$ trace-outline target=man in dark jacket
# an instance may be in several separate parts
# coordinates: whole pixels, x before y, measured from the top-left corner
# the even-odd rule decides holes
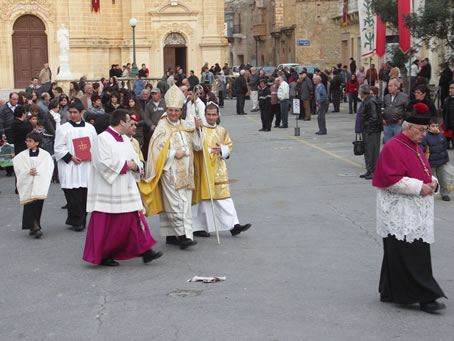
[[[333,112],[340,112],[340,108],[341,90],[341,79],[338,70],[334,70],[333,73],[334,76],[332,80],[331,79],[330,88],[331,97],[333,104],[334,108]]]
[[[427,86],[429,84],[431,76],[431,65],[428,58],[425,58],[423,62],[423,66],[422,66],[420,71],[418,75],[424,78],[425,78]]]
[[[385,143],[394,136],[400,133],[402,129],[402,123],[405,117],[406,107],[408,106],[409,100],[408,95],[400,91],[400,83],[395,79],[391,79],[388,83],[388,94],[384,98],[384,116],[383,120],[384,128],[384,141]]]
[[[360,176],[368,180],[372,180],[380,150],[380,143],[382,127],[382,120],[379,105],[376,100],[375,97],[370,94],[370,88],[367,84],[362,84],[359,89],[360,95],[364,103],[362,106],[361,118],[362,124],[362,133],[365,146],[365,151],[364,155],[367,172]]]
[[[448,97],[449,93],[449,88],[451,81],[453,77],[452,71],[449,68],[449,67],[448,63],[442,63],[440,66],[441,70],[439,82],[440,93],[441,105],[443,107],[446,97]]]
[[[306,72],[302,72],[298,81],[299,96],[301,103],[300,108],[304,110],[300,113],[299,118],[307,121],[311,120],[311,99],[314,93],[314,87],[311,79],[308,77]]]
[[[259,84],[260,84],[260,89],[258,93],[258,98],[261,115],[262,127],[259,131],[271,131],[272,118],[271,111],[271,93],[266,80],[262,79]]]
[[[445,100],[443,111],[444,115],[443,115],[445,127],[445,131],[451,131],[452,134],[454,134],[454,82],[453,80],[450,84],[449,89],[449,95]],[[454,137],[450,137],[451,143],[451,147],[454,147]],[[449,147],[449,140],[448,142],[448,149]]]
[[[234,89],[236,96],[236,110],[238,115],[247,115],[244,111],[244,107],[246,94],[248,91],[248,89],[245,77],[245,70],[241,70],[240,75],[240,76],[236,78],[234,85]]]
[[[20,106],[17,106],[14,112],[14,120],[11,126],[11,136],[14,142],[14,154],[17,155],[21,152],[27,149],[25,141],[26,135],[33,130],[33,128],[26,118],[26,114],[24,108]]]
[[[11,135],[11,126],[14,121],[14,111],[18,105],[19,95],[15,92],[9,93],[9,101],[4,104],[0,109],[0,132],[2,139],[5,143],[7,140],[9,143],[13,143]],[[12,166],[11,168],[11,175],[12,173]]]

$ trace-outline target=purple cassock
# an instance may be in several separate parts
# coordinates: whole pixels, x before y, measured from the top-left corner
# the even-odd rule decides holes
[[[87,234],[83,258],[85,261],[96,264],[100,264],[103,259],[110,258],[117,260],[124,260],[138,257],[150,249],[156,242],[152,237],[145,219],[142,212],[137,211],[118,213],[111,213],[92,211],[90,219]],[[106,131],[112,135],[117,142],[124,142],[122,136],[109,128]],[[126,174],[126,163],[119,176]]]

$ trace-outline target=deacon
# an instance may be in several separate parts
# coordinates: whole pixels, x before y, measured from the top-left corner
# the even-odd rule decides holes
[[[143,208],[140,194],[136,184],[143,174],[143,166],[127,135],[131,129],[131,120],[126,110],[117,110],[112,113],[110,127],[99,135],[92,149],[93,155],[89,179],[87,207],[87,211],[91,213],[83,259],[88,262],[108,266],[116,266],[120,264],[115,260],[124,260],[141,256],[145,264],[162,256],[162,252],[156,252],[150,249],[156,243],[152,238],[147,224],[141,212]]]
[[[379,286],[380,298],[382,302],[392,302],[400,304],[408,304],[419,303],[422,311],[431,313],[445,308],[445,304],[435,301],[439,298],[445,296],[432,274],[430,244],[434,242],[434,200],[433,196],[438,186],[437,180],[432,176],[430,166],[424,154],[419,145],[426,134],[426,130],[431,116],[426,105],[420,103],[403,123],[403,131],[389,140],[384,146],[377,163],[373,178],[373,186],[378,187],[377,202],[377,233],[383,238],[384,252]]]
[[[146,179],[139,184],[143,199],[147,207],[147,215],[153,215],[161,212],[160,219],[161,235],[166,237],[166,243],[179,245],[182,250],[197,243],[193,239],[191,206],[192,202],[192,192],[194,188],[194,150],[201,150],[202,143],[199,131],[189,127],[185,121],[181,120],[182,108],[185,98],[180,89],[174,85],[166,93],[165,97],[167,112],[157,126],[151,139],[148,154],[148,160],[146,168]],[[195,119],[196,129],[202,126],[202,119]]]
[[[230,194],[229,181],[225,159],[229,158],[232,150],[232,142],[226,130],[222,127],[216,124],[219,117],[219,108],[216,104],[212,103],[207,105],[205,115],[207,123],[203,128],[203,145],[207,162],[208,170],[213,197],[214,209],[219,231],[230,231],[231,235],[235,236],[249,229],[251,224],[240,225],[234,204]],[[196,189],[193,200],[196,205],[192,206],[193,218],[193,227],[194,235],[201,237],[209,237],[211,232],[215,230],[208,183],[204,162],[203,153],[196,153],[195,169]]]
[[[68,109],[71,120],[62,125],[56,130],[56,134],[54,147],[55,157],[57,161],[59,180],[67,201],[68,214],[66,224],[71,225],[73,230],[79,232],[85,229],[88,177],[90,168],[91,152],[91,147],[96,138],[97,134],[95,128],[90,124],[82,120],[83,105],[77,101],[70,104]]]

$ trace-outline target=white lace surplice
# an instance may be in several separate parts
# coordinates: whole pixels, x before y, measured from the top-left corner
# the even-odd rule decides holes
[[[422,238],[423,242],[434,243],[434,200],[433,196],[428,196],[424,197],[420,195],[423,182],[417,179],[405,177],[398,182],[387,188],[379,188],[377,195],[376,222],[377,233],[383,238],[388,236],[388,234],[394,235],[399,240],[404,240],[411,243],[415,240]]]

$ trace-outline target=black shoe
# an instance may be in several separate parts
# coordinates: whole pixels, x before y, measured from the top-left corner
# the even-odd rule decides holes
[[[270,130],[272,129],[266,129],[263,131],[268,132],[272,131]]]
[[[280,128],[280,126],[278,125],[274,125],[274,128]]]
[[[193,240],[190,239],[184,236],[179,236],[181,237],[178,237],[180,248],[181,249],[185,249],[191,246],[193,246],[197,244],[197,241]]]
[[[289,127],[287,126],[289,125],[283,125],[278,128],[284,128],[284,129]]]
[[[193,233],[195,235],[193,236],[202,237],[210,237],[210,233],[209,233],[205,231],[197,231]]]
[[[100,265],[106,266],[113,267],[119,266],[120,264],[111,258],[106,258],[101,261]]]
[[[447,195],[443,196],[442,195],[442,200],[445,201],[450,201],[451,200],[449,196]]]
[[[265,129],[263,128],[261,129],[257,130],[259,131],[265,131]]]
[[[76,232],[82,232],[85,228],[85,226],[83,225],[79,225],[81,226],[72,226],[71,229]]]
[[[247,113],[238,113],[238,115],[247,115]]]
[[[367,180],[372,180],[373,178],[373,173],[370,173],[363,178]]]
[[[162,252],[156,252],[150,249],[151,250],[149,250],[142,254],[142,257],[143,261],[145,264],[151,262],[152,260],[160,258],[163,255]]]
[[[60,208],[62,209],[68,209],[68,204],[65,204],[65,205]]]
[[[318,135],[328,135],[326,134],[328,133],[319,131],[314,134]]]
[[[40,228],[36,228],[38,229],[34,229],[30,230],[29,234],[30,236],[34,236],[37,240],[38,239],[44,234],[42,233]]]
[[[251,226],[251,224],[239,225],[241,224],[236,224],[230,231],[232,236],[236,236],[237,235],[248,230]]]
[[[166,244],[173,245],[180,245],[180,243],[177,237],[175,236],[167,236],[166,239]]]
[[[424,303],[420,303],[420,310],[421,310],[428,313],[433,313],[446,308],[445,304],[437,302],[438,301],[434,301],[432,302]]]
[[[251,112],[257,112],[261,110],[259,109],[255,108],[257,109],[252,109]]]
[[[370,175],[371,173],[370,172],[366,172],[366,173],[360,175],[360,178],[365,178],[365,177]]]

